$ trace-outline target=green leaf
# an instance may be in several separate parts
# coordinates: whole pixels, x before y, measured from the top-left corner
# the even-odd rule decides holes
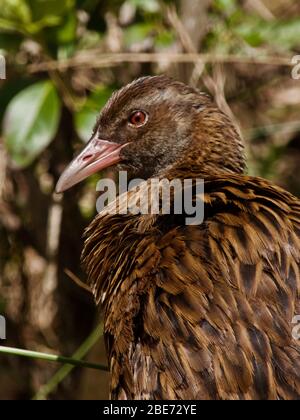
[[[227,14],[227,15],[232,13],[236,10],[237,6],[237,4],[236,0],[215,0],[214,5],[217,9]]]
[[[146,38],[154,31],[157,29],[154,24],[150,23],[138,23],[132,25],[124,30],[124,37],[125,45],[129,47],[133,44],[143,41]]]
[[[82,36],[78,40],[77,44],[77,48],[79,51],[83,49],[86,49],[95,48],[99,46],[103,38],[103,34],[99,32],[88,30],[86,30]]]
[[[43,29],[47,27],[54,27],[60,25],[62,21],[62,17],[58,16],[49,15],[35,22],[29,23],[31,24],[24,25],[24,31],[25,31],[29,34],[33,35],[39,32]]]
[[[76,11],[74,8],[74,0],[67,0],[63,1],[59,0],[29,0],[31,4],[31,8],[35,21],[31,28],[37,32],[42,29],[46,28],[45,34],[46,38],[53,44],[65,44],[71,42],[75,39],[77,23]]]
[[[79,112],[75,114],[75,127],[79,138],[85,142],[87,142],[91,136],[93,128],[96,122],[96,120],[98,113],[97,111],[93,109],[88,107],[83,107],[85,108],[79,111]]]
[[[1,31],[6,31],[10,32],[15,31],[24,33],[24,26],[31,23],[31,13],[30,9],[27,4],[24,0],[0,0],[0,25]]]
[[[96,122],[96,119],[99,113],[106,103],[110,97],[112,93],[112,89],[107,87],[101,87],[91,94],[83,106],[80,111],[75,114],[75,127],[79,138],[85,142],[87,142],[91,136],[93,128]]]
[[[236,28],[236,30],[237,34],[241,36],[247,43],[253,47],[257,47],[261,45],[264,41],[264,35],[265,27],[263,26],[259,23],[251,21],[248,21],[243,23]]]
[[[27,0],[27,2],[30,6],[33,18],[33,21],[37,21],[42,19],[48,16],[60,16],[65,15],[74,7],[75,1],[73,0]]]
[[[53,27],[62,25],[64,21],[64,17],[68,17],[69,14],[74,6],[74,0],[0,0],[0,29],[7,31],[16,31],[23,34],[27,34],[35,35],[43,29],[49,27]]]
[[[294,48],[300,49],[300,19],[299,18],[289,21],[279,22],[275,25],[270,41],[278,43],[283,47],[287,49]]]
[[[77,21],[76,13],[74,11],[70,11],[68,14],[61,18],[61,22],[59,26],[55,26],[50,28],[45,28],[44,33],[44,38],[47,42],[48,45],[51,45],[59,50],[66,47],[66,46],[71,47],[76,39],[76,35]]]
[[[159,32],[155,40],[155,45],[158,47],[163,48],[168,47],[173,44],[175,40],[175,36],[173,32],[168,30],[164,30]]]
[[[63,25],[57,29],[56,39],[58,44],[64,44],[72,42],[75,38],[76,36],[77,20],[75,12],[70,12],[66,17]]]
[[[0,17],[1,21],[5,22],[14,22],[15,24],[20,23],[31,23],[31,11],[26,1],[22,0],[0,0]]]
[[[158,13],[160,9],[160,5],[158,0],[130,0],[130,3],[141,10],[150,13]]]
[[[22,36],[20,34],[14,33],[1,33],[0,31],[0,54],[4,51],[8,52],[11,54],[15,54],[19,49],[22,40]]]
[[[299,18],[288,21],[265,22],[254,17],[244,20],[241,24],[236,27],[235,31],[241,36],[252,46],[256,47],[266,43],[278,48],[288,49],[299,48],[300,44],[300,20]]]
[[[13,160],[19,167],[26,167],[46,148],[53,139],[56,133],[59,121],[61,105],[57,92],[51,81],[44,81],[33,84],[20,92],[10,101],[4,116],[3,133],[7,149]]]
[[[6,80],[4,84],[0,84],[0,129],[1,127],[1,123],[7,107],[9,103],[16,94],[27,87],[31,84],[32,84],[32,80],[28,78],[15,77],[10,80]]]

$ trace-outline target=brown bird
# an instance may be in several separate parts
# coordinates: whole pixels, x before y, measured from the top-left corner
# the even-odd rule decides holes
[[[210,98],[197,90],[163,76],[141,78],[115,93],[100,114],[91,141],[66,170],[58,183],[57,190],[61,192],[93,173],[112,165],[118,170],[127,171],[129,179],[138,178],[147,179],[142,194],[148,194],[150,179],[204,179],[204,221],[197,225],[186,225],[184,214],[111,214],[105,209],[97,216],[86,231],[83,261],[97,303],[101,303],[104,311],[105,337],[111,375],[111,398],[119,399],[300,399],[300,339],[295,332],[295,316],[300,314],[300,200],[266,180],[244,175],[245,164],[241,139],[229,118],[219,110]],[[121,196],[117,206],[123,206]]]

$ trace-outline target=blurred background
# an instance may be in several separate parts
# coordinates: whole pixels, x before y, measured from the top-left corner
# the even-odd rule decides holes
[[[7,321],[7,340],[0,340],[1,345],[69,356],[84,342],[77,357],[88,353],[88,360],[107,364],[100,331],[85,341],[101,320],[90,293],[79,285],[86,279],[80,267],[83,231],[95,213],[95,176],[61,197],[53,194],[54,185],[65,166],[89,138],[96,116],[114,90],[142,75],[167,74],[210,93],[221,108],[233,118],[240,128],[246,144],[249,174],[266,177],[300,196],[300,69],[295,68],[292,79],[292,57],[300,53],[300,4],[298,0],[182,0],[175,1],[137,0],[0,0],[0,53],[6,59],[6,80],[0,80],[0,311]],[[97,370],[77,368],[70,372],[48,362],[0,354],[0,399],[48,398],[53,399],[102,399],[108,396],[108,374]]]

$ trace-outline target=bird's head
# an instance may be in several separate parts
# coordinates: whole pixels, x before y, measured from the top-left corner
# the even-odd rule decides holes
[[[233,172],[242,172],[244,163],[240,138],[229,119],[216,107],[207,95],[182,83],[173,80],[165,76],[142,77],[114,93],[100,114],[89,142],[82,152],[76,157],[66,169],[59,180],[56,188],[57,192],[63,192],[87,177],[108,167],[116,166],[118,170],[127,171],[129,179],[136,178],[146,179],[162,172],[188,157],[208,168],[218,167]]]

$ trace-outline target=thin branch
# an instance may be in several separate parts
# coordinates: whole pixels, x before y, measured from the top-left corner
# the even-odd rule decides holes
[[[82,104],[82,99],[80,98],[76,98],[72,90],[68,85],[67,81],[63,79],[62,75],[61,75],[57,69],[49,69],[49,76],[55,84],[62,96],[64,102],[68,109],[72,112],[73,112],[78,110]]]
[[[189,84],[196,87],[201,77],[202,77],[203,82],[213,95],[214,95],[216,102],[221,109],[229,115],[234,122],[238,131],[241,135],[239,124],[227,102],[225,95],[225,74],[222,68],[222,63],[215,63],[213,70],[213,78],[210,77],[208,73],[204,74],[205,70],[205,62],[198,60],[194,63],[194,67]],[[171,25],[177,33],[184,49],[191,54],[198,52],[186,28],[182,23],[174,7],[169,7],[167,10],[167,16]]]
[[[73,272],[66,268],[67,269],[64,269],[65,274],[78,286],[90,293],[92,293],[92,291],[90,287],[79,279],[80,278],[73,273]]]
[[[53,194],[49,209],[47,221],[46,253],[47,262],[41,284],[41,287],[39,299],[37,303],[39,307],[39,319],[41,330],[45,337],[47,342],[51,336],[55,343],[56,340],[51,327],[55,318],[57,309],[55,292],[58,285],[58,260],[57,260],[59,249],[59,243],[61,228],[63,211],[62,204],[62,197],[55,194]]]
[[[197,49],[192,40],[189,34],[180,19],[178,15],[175,7],[167,7],[167,17],[169,22],[176,32],[185,51],[190,54],[197,54]],[[192,86],[196,87],[205,69],[206,62],[199,58],[194,63],[194,68],[189,82]]]
[[[169,22],[177,34],[182,45],[182,46],[186,52],[194,54],[197,54],[197,49],[194,44],[190,36],[179,17],[176,10],[175,6],[171,6],[167,6],[166,8],[166,12],[167,18]]]
[[[7,157],[5,148],[3,143],[1,142],[4,140],[0,139],[0,201],[1,201],[4,190],[5,182],[7,174]]]
[[[192,53],[105,53],[101,53],[98,49],[94,49],[87,52],[81,53],[69,59],[58,61],[55,60],[42,62],[37,64],[32,64],[28,66],[28,71],[32,73],[55,70],[64,71],[70,68],[84,67],[85,68],[99,68],[116,66],[125,63],[135,62],[144,63],[170,62],[177,63],[193,63],[199,61],[206,63],[230,63],[253,64],[260,64],[278,66],[285,66],[292,67],[290,56],[270,56],[266,55],[258,56],[226,54],[216,54],[212,53],[208,54]]]
[[[268,21],[273,21],[276,19],[274,15],[264,3],[260,0],[247,0],[245,6],[251,10],[251,9],[257,13],[264,19]]]

